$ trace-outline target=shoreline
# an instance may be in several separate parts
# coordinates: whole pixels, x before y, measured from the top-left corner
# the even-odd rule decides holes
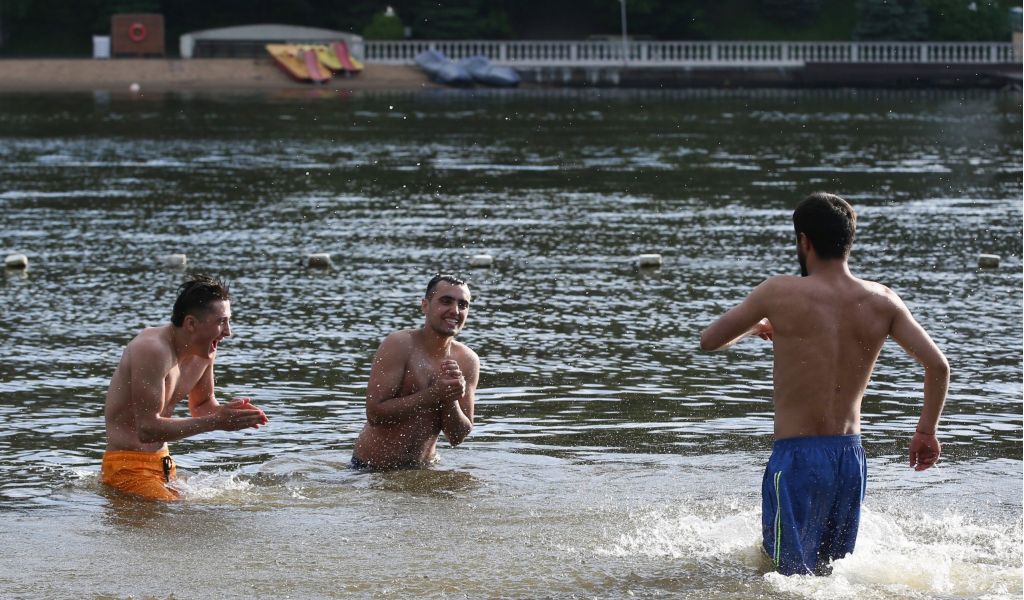
[[[344,91],[373,90],[413,90],[443,87],[433,83],[415,66],[368,65],[362,73],[352,77],[335,77],[324,84],[310,84],[293,80],[268,58],[248,59],[98,59],[84,58],[80,59],[0,59],[0,92],[65,92],[126,91],[135,83],[144,91],[225,91],[325,90]]]
[[[361,91],[398,92],[452,88],[431,82],[417,66],[370,63],[359,75],[334,77],[322,85],[291,80],[269,57],[255,58],[211,58],[189,59],[172,58],[58,59],[12,58],[0,59],[0,93],[129,92],[136,83],[142,92],[282,92],[327,91],[344,93]],[[566,68],[530,67],[518,69],[523,80],[520,88],[685,89],[699,88],[732,89],[774,88],[783,89],[842,88],[906,89],[1020,89],[1020,73],[1002,66],[918,64],[889,65],[809,63],[802,67],[709,67],[705,68],[585,67]]]

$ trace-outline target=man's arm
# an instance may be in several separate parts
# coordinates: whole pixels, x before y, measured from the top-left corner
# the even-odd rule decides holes
[[[464,390],[461,396],[449,404],[447,409],[442,408],[442,429],[451,446],[457,446],[466,438],[473,428],[475,405],[475,392],[477,388],[479,379],[479,358],[475,353],[467,349],[469,361],[466,373],[459,376]]]
[[[768,288],[772,280],[768,280],[756,287],[746,299],[714,321],[701,335],[700,342],[700,348],[704,351],[715,351],[728,348],[750,335],[757,335],[764,339],[769,340],[773,339],[774,331],[772,325],[767,319],[767,309],[765,299],[769,293]]]
[[[432,382],[427,388],[406,396],[399,396],[412,343],[408,332],[400,331],[388,335],[378,349],[374,357],[366,394],[366,412],[368,422],[374,425],[392,425],[424,411],[436,409],[441,400],[437,386]]]
[[[216,413],[220,405],[215,398],[214,390],[213,363],[212,361],[189,394],[189,411],[192,416],[198,417]]]
[[[897,311],[890,328],[890,336],[912,357],[925,368],[924,391],[924,402],[915,433],[910,444],[910,465],[919,471],[927,469],[936,463],[941,451],[941,447],[935,435],[947,393],[950,373],[950,368],[946,358],[927,333],[913,317],[903,302],[893,292],[892,297],[897,307]]]
[[[257,410],[262,416],[260,424],[265,424],[269,421],[262,410],[251,404],[251,398],[237,398],[232,401],[222,405],[216,400],[214,390],[213,361],[212,361],[189,394],[189,412],[194,417],[199,417],[216,414],[223,411],[246,411],[238,414],[245,416],[248,410]],[[236,413],[230,413],[238,417]]]
[[[258,426],[261,422],[261,413],[257,410],[222,410],[204,416],[184,418],[163,417],[161,413],[168,399],[164,398],[164,381],[171,367],[170,361],[158,347],[146,342],[133,348],[130,372],[131,403],[140,442],[145,444],[174,441],[214,430],[235,430]]]

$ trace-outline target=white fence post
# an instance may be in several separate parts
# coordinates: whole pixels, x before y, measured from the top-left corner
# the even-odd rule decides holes
[[[765,66],[797,66],[806,62],[858,63],[940,63],[944,64],[969,63],[1020,63],[1009,43],[911,42],[754,42],[712,41],[704,42],[674,41],[631,43],[625,57],[621,42],[440,40],[370,41],[363,42],[365,60],[370,63],[413,64],[416,55],[426,49],[443,51],[455,60],[474,54],[484,54],[508,65],[555,66],[620,66],[623,58],[651,65],[676,66],[720,65]]]

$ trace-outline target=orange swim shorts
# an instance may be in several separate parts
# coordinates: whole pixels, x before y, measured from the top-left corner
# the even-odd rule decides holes
[[[168,483],[176,478],[176,469],[167,449],[164,448],[156,452],[130,451],[105,451],[102,463],[102,482],[125,492],[149,499],[170,501],[179,499],[179,493],[167,487]]]

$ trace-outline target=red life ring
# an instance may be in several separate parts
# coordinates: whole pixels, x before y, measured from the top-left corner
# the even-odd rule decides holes
[[[128,29],[128,37],[134,42],[139,43],[146,39],[147,33],[146,27],[141,22],[135,22],[130,25]]]

